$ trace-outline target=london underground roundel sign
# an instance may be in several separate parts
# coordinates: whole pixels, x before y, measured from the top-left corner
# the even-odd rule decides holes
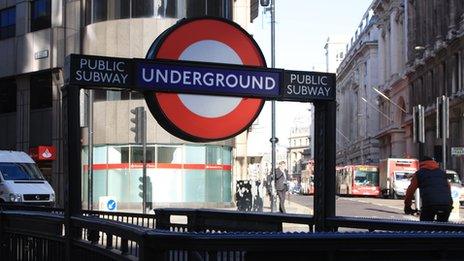
[[[237,135],[249,127],[259,114],[264,104],[264,100],[257,98],[228,97],[191,94],[165,93],[159,92],[145,92],[145,98],[152,113],[160,125],[170,133],[185,140],[199,142],[223,140]],[[265,67],[266,63],[262,52],[253,38],[238,25],[228,20],[208,17],[182,20],[159,36],[152,45],[147,55],[146,59],[164,59],[244,65],[259,66]]]

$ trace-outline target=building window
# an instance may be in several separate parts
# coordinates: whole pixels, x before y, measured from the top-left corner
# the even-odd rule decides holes
[[[109,20],[120,19],[125,19],[130,18],[131,5],[131,1],[129,0],[109,0],[108,3],[108,18]]]
[[[103,0],[99,0],[101,1],[92,1],[91,9],[92,19],[93,22],[99,22],[107,20],[108,11],[107,6],[107,1]]]
[[[36,0],[31,3],[31,32],[49,28],[51,27],[51,7],[50,0]]]
[[[51,72],[43,73],[37,75],[31,76],[30,83],[30,110],[48,108],[52,107],[52,87]]]
[[[433,102],[434,97],[432,96],[433,94],[433,90],[435,87],[433,83],[433,78],[434,80],[433,74],[433,70],[430,70],[428,73],[427,77],[428,79],[426,83],[428,88],[425,88],[431,91],[427,91],[425,95],[426,95],[426,104],[433,104],[434,100]]]
[[[119,91],[112,91],[98,90],[94,90],[94,102],[104,101],[125,100],[139,100],[144,99],[144,97],[143,93],[139,92]]]
[[[8,38],[13,37],[15,36],[16,18],[16,12],[15,7],[11,7],[13,8],[4,9],[0,11],[0,40]]]
[[[447,81],[446,79],[447,75],[447,71],[446,64],[447,63],[443,62],[441,68],[442,68],[441,75],[442,83],[441,81],[440,91],[439,95],[446,95],[447,85]]]
[[[172,18],[195,17],[207,15],[232,19],[232,0],[145,0],[85,0],[85,21],[87,25],[93,23],[109,20],[133,18],[146,18],[163,17]]]
[[[149,17],[177,17],[177,1],[173,0],[167,1],[157,0],[159,1],[136,0],[132,0],[132,18]]]
[[[157,149],[157,162],[160,163],[182,163],[182,156],[183,152],[181,146],[171,146],[168,145],[164,146],[159,146]]]
[[[130,158],[131,163],[143,163],[143,147],[139,146],[132,146],[131,149],[131,160]],[[156,161],[156,147],[152,146],[148,146],[146,149],[146,159],[147,163],[155,163]]]
[[[458,91],[459,81],[460,63],[460,56],[459,58],[460,53],[456,53],[454,56],[453,66],[452,79],[452,94],[456,93]]]
[[[10,79],[12,80],[6,80],[0,81],[0,114],[2,113],[6,113],[15,112],[16,110],[16,83],[14,79]]]

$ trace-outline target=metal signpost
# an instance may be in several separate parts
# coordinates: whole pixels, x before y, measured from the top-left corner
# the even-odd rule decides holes
[[[419,144],[419,159],[423,158],[424,153],[425,133],[425,117],[424,106],[420,105],[418,105],[413,107],[413,142]]]
[[[443,95],[442,97],[437,97],[436,104],[436,137],[442,139],[442,151],[441,166],[443,170],[446,170],[447,164],[447,156],[446,141],[449,137],[449,98]]]
[[[325,222],[326,218],[335,216],[335,74],[315,72],[287,71],[280,69],[266,68],[264,58],[254,40],[236,24],[227,20],[216,18],[198,18],[183,20],[163,34],[155,41],[147,56],[148,59],[126,59],[110,57],[79,55],[71,55],[66,58],[66,85],[64,89],[67,127],[67,138],[68,180],[67,216],[79,214],[81,205],[80,200],[81,187],[80,168],[79,95],[79,88],[109,89],[138,91],[144,94],[148,107],[161,126],[177,137],[194,142],[220,140],[232,137],[247,129],[258,115],[265,100],[273,100],[303,102],[314,102],[316,110],[315,115],[315,201],[314,214],[317,232],[329,229]],[[243,65],[235,65],[226,58],[217,62],[195,62],[178,60],[192,60],[197,53],[189,53],[194,45],[196,50],[206,48],[204,52],[222,45],[210,41],[205,42],[204,38],[216,37],[238,52]],[[212,105],[211,111],[219,110],[221,105],[230,101],[223,98],[228,98],[239,102],[231,109],[216,117],[199,113],[194,105],[189,106],[184,94],[208,95],[194,97],[205,98],[200,106]],[[199,30],[203,33],[185,35],[181,30]],[[245,47],[234,45],[238,42],[245,43]]]

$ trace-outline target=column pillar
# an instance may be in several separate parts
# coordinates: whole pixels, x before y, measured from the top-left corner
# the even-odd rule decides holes
[[[16,132],[16,149],[23,151],[28,152],[29,148],[29,141],[30,109],[30,81],[29,76],[21,76],[16,79],[17,87],[17,103]]]
[[[57,156],[56,160],[52,164],[52,186],[54,190],[56,195],[57,205],[61,207],[64,206],[64,188],[65,188],[63,172],[63,157],[64,153],[63,148],[63,129],[62,100],[61,89],[63,85],[63,74],[62,70],[57,69],[52,72],[52,136],[52,144],[56,149]]]
[[[379,68],[378,67],[379,75],[379,83],[383,85],[384,84],[386,80],[385,73],[385,42],[384,38],[385,32],[384,26],[380,28],[378,43],[379,61],[378,60]]]
[[[448,26],[448,33],[447,38],[450,39],[453,37],[456,26],[456,5],[455,0],[450,0],[449,3],[450,22]]]
[[[399,69],[400,67],[399,63],[400,59],[400,53],[399,53],[401,41],[400,40],[401,35],[399,31],[398,25],[396,21],[396,16],[398,12],[397,8],[394,8],[392,12],[391,11],[389,19],[390,27],[390,53],[389,57],[391,60],[391,71],[390,75],[396,74],[399,73]]]

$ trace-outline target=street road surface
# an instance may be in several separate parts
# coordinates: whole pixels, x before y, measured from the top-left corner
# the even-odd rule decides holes
[[[336,204],[336,215],[343,216],[366,217],[376,218],[417,220],[418,218],[413,216],[404,214],[404,203],[402,199],[394,200],[396,199],[384,199],[364,197],[337,197]],[[291,194],[288,198],[290,207],[288,212],[292,213],[303,208],[292,207],[292,203],[295,203],[301,206],[307,207],[312,210],[313,208],[313,196],[307,196],[295,194]],[[464,208],[460,207],[460,217],[463,222],[464,220]]]

